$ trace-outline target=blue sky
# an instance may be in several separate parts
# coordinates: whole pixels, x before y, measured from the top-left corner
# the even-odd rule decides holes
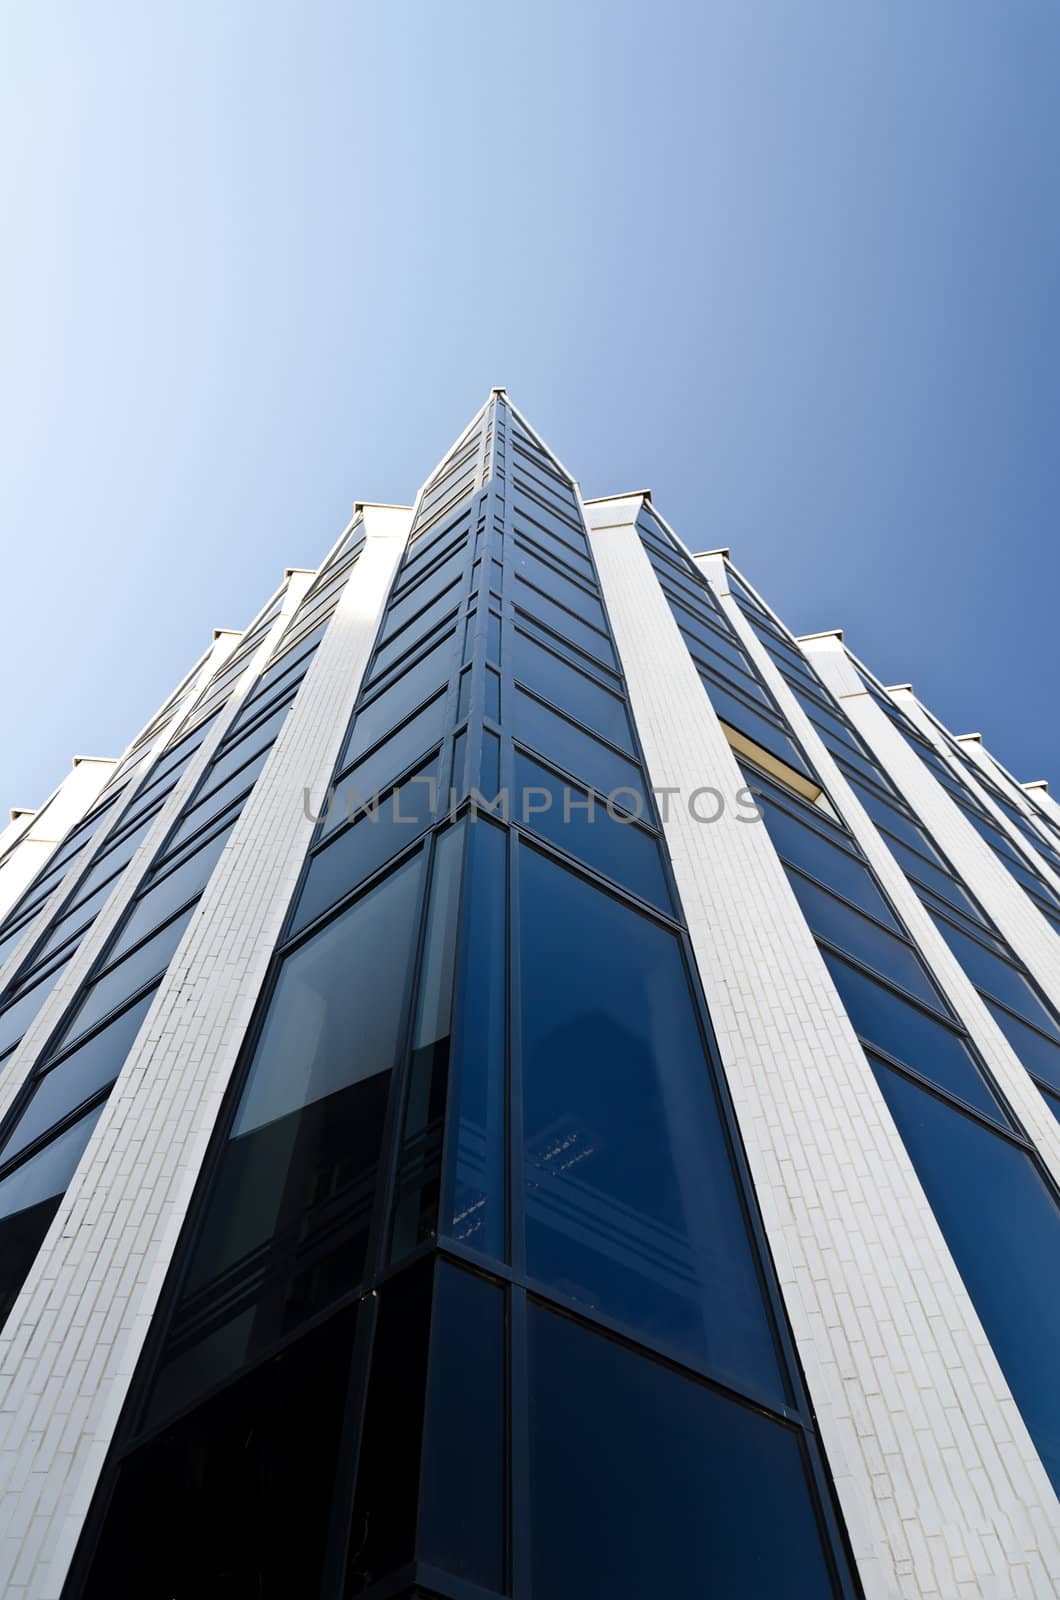
[[[0,359],[3,363],[0,513],[5,561],[0,805],[39,803],[76,753],[118,754],[219,626],[243,626],[287,565],[316,565],[359,498],[404,502],[494,384],[503,384],[592,495],[650,485],[660,510],[695,548],[723,545],[797,632],[843,625],[849,642],[887,682],[909,680],[956,732],[977,728],[1021,778],[1060,777],[1054,626],[1060,484],[1060,210],[1056,203],[1060,10],[1053,0],[891,0],[884,6],[837,0],[652,1],[540,0],[533,8],[430,3],[226,3],[61,5],[40,0],[7,11],[0,102]]]

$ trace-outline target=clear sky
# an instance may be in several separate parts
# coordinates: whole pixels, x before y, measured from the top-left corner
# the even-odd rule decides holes
[[[1055,631],[1060,454],[1060,206],[1058,202],[1060,7],[1055,0],[639,0],[543,0],[517,7],[444,0],[196,0],[75,5],[39,0],[5,8],[0,88],[1,525],[4,541],[0,805],[37,805],[77,753],[117,755],[207,642],[212,626],[243,626],[288,565],[316,565],[359,499],[405,502],[493,385],[502,384],[592,495],[650,485],[660,510],[695,548],[731,545],[734,558],[798,633],[836,626],[886,682],[909,680],[956,732],[978,729],[1021,778],[1060,777]]]

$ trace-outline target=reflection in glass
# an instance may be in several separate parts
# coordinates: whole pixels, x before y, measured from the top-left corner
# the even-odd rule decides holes
[[[455,1018],[451,1101],[454,1120],[442,1231],[474,1248],[502,1259],[505,1255],[505,1133],[506,1099],[505,1039],[507,946],[507,834],[480,817],[469,830]]]
[[[520,848],[521,1014],[527,1264],[529,1275],[722,1377],[782,1397],[773,1340],[678,940],[673,934],[529,849]]]

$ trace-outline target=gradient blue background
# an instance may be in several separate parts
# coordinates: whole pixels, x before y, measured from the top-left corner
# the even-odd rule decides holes
[[[977,728],[1019,777],[1060,776],[1060,741],[1054,713],[1060,391],[1058,157],[1060,9],[1053,0],[814,0],[713,4],[568,0],[515,8],[457,2],[36,4],[6,9],[0,105],[0,324],[4,605],[0,804],[38,804],[76,753],[118,754],[219,626],[243,626],[288,565],[316,565],[359,498],[404,502],[494,384],[503,384],[591,495],[650,485],[660,509],[695,548],[723,545],[797,632],[837,626],[886,682],[909,680],[956,732]]]

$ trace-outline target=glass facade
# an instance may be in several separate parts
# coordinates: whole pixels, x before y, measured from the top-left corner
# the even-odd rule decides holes
[[[228,1593],[287,1596],[297,1566],[301,1595],[604,1596],[683,1592],[711,1572],[727,1594],[810,1596],[857,1592],[714,1048],[575,488],[498,395],[423,491],[321,817],[125,1415],[70,1592],[108,1596],[131,1558],[141,1596],[201,1593],[222,1569]],[[327,1407],[329,1420],[307,1484],[290,1484],[302,1406]],[[244,1507],[290,1493],[294,1510],[264,1543],[241,1532]],[[210,1481],[237,1505],[235,1526],[204,1507]],[[251,1406],[263,1418],[241,1460],[233,1444]],[[754,1537],[763,1519],[781,1538]]]
[[[282,725],[319,642],[321,605],[329,615],[363,546],[363,536],[329,562],[309,590],[165,840],[144,873],[131,902],[35,1062],[0,1127],[0,1324],[10,1311],[158,988]],[[48,889],[35,884],[28,893],[32,917],[106,817],[113,825],[8,986],[0,1015],[0,1052],[12,1052],[111,895],[276,619],[284,598],[282,593],[249,627],[234,651],[209,679],[169,741],[137,782],[123,787],[82,822],[47,865]],[[166,724],[160,720],[141,742],[149,745]],[[15,907],[20,930],[27,919],[25,908]],[[128,801],[114,818],[121,797]]]
[[[1046,1469],[1060,1488],[1060,1407],[1055,1355],[1060,1339],[1060,1294],[1050,1264],[1060,1246],[1059,1196],[1037,1152],[889,906],[848,829],[748,768],[772,837],[935,1214]],[[1060,1037],[1055,1015],[937,846],[790,637],[743,586],[733,585],[735,599],[961,963],[1018,1052],[1021,1042],[1004,1020],[1038,1043],[1020,1058],[1055,1107],[1041,1071],[1052,1066],[1050,1036]],[[920,755],[923,741],[899,710],[867,679],[871,692]],[[822,856],[822,839],[845,854],[842,876]],[[879,899],[870,923],[866,915],[869,894]],[[864,884],[860,893],[851,886],[856,871]],[[816,878],[812,899],[802,888]]]

